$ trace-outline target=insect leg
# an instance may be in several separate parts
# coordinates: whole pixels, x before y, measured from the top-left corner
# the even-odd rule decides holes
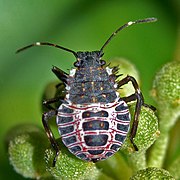
[[[144,99],[142,94],[139,88],[137,81],[132,76],[128,76],[126,77],[120,81],[118,83],[118,87],[120,87],[128,83],[129,82],[131,82],[135,90],[135,93],[127,97],[121,98],[126,102],[128,102],[136,100],[136,103],[134,116],[133,123],[130,134],[130,140],[134,147],[137,152],[138,150],[138,149],[136,145],[133,140],[134,136],[135,137],[137,130],[139,120],[140,110],[141,112],[141,107],[144,103]]]
[[[49,120],[53,117],[57,115],[57,110],[49,104],[51,104],[57,102],[62,98],[60,97],[56,97],[51,99],[45,100],[43,101],[43,105],[50,110],[48,112],[44,112],[42,116],[42,121],[45,131],[52,146],[56,153],[56,154],[53,161],[53,167],[55,166],[56,160],[58,156],[59,152],[59,150],[60,150],[58,145],[52,132],[49,125]]]
[[[60,101],[60,99],[64,98],[60,96],[50,99],[46,100],[43,101],[43,105],[50,110],[57,110],[55,108],[50,105],[50,104]]]
[[[58,145],[51,130],[49,126],[49,120],[53,117],[57,115],[57,111],[55,110],[50,110],[50,111],[43,113],[42,118],[42,122],[47,135],[50,142],[52,146],[56,153],[55,157],[53,161],[53,167],[55,166],[56,160],[59,154],[59,152],[60,150]]]
[[[52,70],[54,74],[58,77],[58,80],[59,78],[62,82],[67,83],[68,74],[62,70],[55,66],[53,66]]]
[[[59,105],[62,104],[63,100],[65,97],[64,88],[65,90],[64,84],[61,82],[57,84],[56,87],[56,92],[54,96],[55,97],[47,100],[43,100],[43,106],[47,108],[49,110],[56,110],[56,106],[57,107],[61,106]],[[50,104],[54,104],[52,103],[56,103],[55,106],[55,107]]]
[[[133,101],[135,101],[137,99],[135,94],[133,94],[127,97],[122,97],[121,99],[125,101],[127,103]],[[143,102],[142,106],[143,105],[145,107],[147,107],[154,111],[157,109],[152,105],[147,104]]]

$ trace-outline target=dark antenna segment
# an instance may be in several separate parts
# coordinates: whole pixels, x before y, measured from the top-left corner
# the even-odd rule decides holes
[[[32,47],[37,46],[50,46],[65,50],[66,51],[73,53],[75,57],[77,57],[77,53],[74,51],[64,47],[54,44],[46,42],[37,42],[33,44],[31,44],[29,45],[17,50],[16,53],[18,53]]]
[[[151,17],[153,18],[148,18],[140,20],[132,21],[129,22],[120,27],[113,33],[112,34],[107,40],[101,48],[100,51],[102,55],[103,50],[112,39],[118,32],[134,24],[147,23],[153,22],[157,21],[157,18],[155,18]],[[24,47],[17,50],[16,53],[18,53],[32,47],[37,46],[50,46],[58,48],[74,54],[74,55],[77,59],[78,56],[76,52],[70,49],[51,43],[47,42],[37,42],[35,43],[34,43]]]
[[[102,54],[103,50],[107,44],[111,41],[114,36],[116,36],[117,33],[122,30],[134,24],[147,23],[153,22],[157,21],[157,18],[151,17],[153,18],[148,18],[134,21],[130,21],[117,29],[117,30],[113,33],[112,34],[107,40],[101,48],[100,51]]]

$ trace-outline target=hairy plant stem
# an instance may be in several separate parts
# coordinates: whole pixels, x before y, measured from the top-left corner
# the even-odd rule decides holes
[[[146,150],[142,150],[144,151],[139,151],[129,155],[128,160],[132,168],[133,172],[134,175],[138,170],[143,169],[145,169],[147,165],[146,164]]]
[[[160,120],[159,124],[159,128],[161,133],[159,138],[156,141],[153,146],[151,150],[150,157],[148,162],[148,166],[151,167],[157,167],[162,168],[166,154],[166,152],[168,147],[169,137],[169,133],[171,129],[172,129],[178,118],[180,113],[179,112],[178,108],[174,108],[172,112],[172,109],[171,111],[169,110],[173,108],[167,106],[165,107],[164,108],[162,104],[160,108],[159,106],[159,120]]]

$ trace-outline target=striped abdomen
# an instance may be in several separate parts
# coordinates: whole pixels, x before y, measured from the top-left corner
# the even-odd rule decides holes
[[[128,108],[125,102],[120,100],[113,103],[103,104],[96,103],[98,104],[82,105],[74,105],[72,106],[68,104],[62,104],[58,110],[57,123],[60,135],[61,135],[63,143],[66,145],[70,152],[77,156],[79,158],[88,161],[92,161],[96,162],[96,161],[105,159],[113,155],[120,148],[124,141],[127,135],[129,128],[130,116]]]

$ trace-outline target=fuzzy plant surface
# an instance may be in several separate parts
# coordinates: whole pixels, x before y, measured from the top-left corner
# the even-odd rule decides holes
[[[180,167],[179,160],[180,158],[176,159],[169,168],[165,170],[163,166],[163,163],[168,145],[169,136],[169,132],[179,117],[180,92],[180,62],[172,62],[165,65],[156,75],[153,86],[153,96],[157,103],[157,108],[156,112],[150,108],[142,106],[140,115],[138,129],[134,141],[138,148],[138,151],[135,151],[128,134],[126,139],[120,150],[113,156],[106,160],[97,163],[85,162],[77,158],[69,152],[67,148],[63,145],[60,138],[56,139],[61,149],[54,168],[52,165],[55,153],[49,142],[44,130],[43,130],[35,125],[20,125],[9,131],[6,140],[8,148],[9,158],[10,163],[16,172],[27,178],[38,179],[50,179],[97,180],[112,180],[116,179],[121,180],[132,179],[130,180],[153,179],[166,179],[171,180],[180,178],[178,167]],[[116,58],[110,62],[112,62],[111,66],[115,66],[119,64],[121,68],[119,73],[127,74],[135,77],[139,81],[140,78],[136,69],[129,61],[121,58]],[[56,82],[52,82],[47,86],[43,95],[43,99],[48,99],[54,97],[64,89],[64,86],[59,86],[55,87]],[[128,88],[126,90],[120,89],[119,91],[124,97],[135,92],[130,86],[133,86],[129,83],[125,88]],[[135,106],[135,102],[133,102],[128,104],[132,119],[133,119]],[[52,129],[56,137],[60,137],[57,133],[57,127],[52,123]],[[60,105],[55,103],[54,107],[58,107]],[[46,111],[44,107],[42,111]]]
[[[166,155],[168,147],[170,140],[170,133],[173,128],[176,124],[180,117],[180,61],[174,61],[168,63],[164,65],[158,73],[157,73],[153,84],[152,95],[157,104],[159,123],[159,128],[161,133],[160,136],[155,143],[151,150],[149,159],[148,164],[151,167],[157,167],[162,168]],[[175,160],[176,164],[179,169],[175,172],[171,166],[168,167],[174,176],[178,176],[176,175],[179,174],[180,168],[180,164],[177,164],[178,161]],[[179,159],[180,155],[178,155],[177,159]]]

